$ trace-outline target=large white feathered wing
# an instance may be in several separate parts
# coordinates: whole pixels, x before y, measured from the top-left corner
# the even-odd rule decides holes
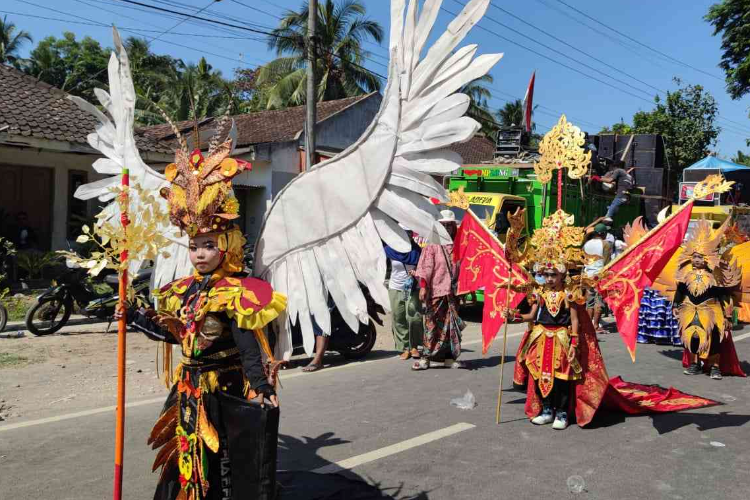
[[[314,167],[290,182],[274,201],[261,229],[255,253],[255,275],[270,281],[276,290],[288,296],[288,319],[280,325],[276,353],[287,360],[291,352],[291,324],[300,321],[306,353],[312,354],[314,339],[312,317],[326,335],[332,331],[327,296],[332,298],[348,326],[356,331],[360,322],[368,323],[367,304],[359,285],[366,287],[375,301],[388,310],[388,295],[384,285],[386,265],[382,241],[399,251],[410,251],[410,242],[398,222],[415,231],[432,243],[449,243],[449,236],[437,221],[438,213],[428,199],[432,197],[445,201],[446,191],[429,174],[447,174],[460,167],[460,157],[447,149],[451,144],[468,141],[481,126],[465,115],[469,105],[469,97],[455,93],[464,85],[484,75],[501,58],[502,54],[473,57],[478,47],[470,46],[453,51],[486,11],[490,0],[472,0],[430,49],[424,58],[419,59],[440,9],[441,0],[427,0],[418,15],[418,0],[411,0],[404,16],[405,0],[392,0],[391,57],[388,82],[381,108],[373,123],[356,143],[335,157]]]
[[[93,105],[78,97],[68,97],[83,110],[91,114],[99,120],[96,130],[87,137],[89,144],[106,157],[95,161],[93,165],[96,172],[112,176],[79,187],[75,194],[78,199],[87,200],[96,198],[102,201],[111,201],[115,196],[111,190],[121,183],[122,167],[128,168],[131,186],[139,185],[144,193],[156,194],[164,212],[168,211],[167,202],[158,195],[159,189],[168,184],[164,176],[146,165],[141,158],[135,142],[134,131],[134,117],[136,98],[128,57],[117,30],[113,28],[115,51],[111,54],[108,70],[110,92],[95,88],[95,93],[106,114]],[[158,257],[152,283],[158,287],[189,273],[191,268],[187,251],[187,238],[174,238],[175,229],[167,223],[160,232],[173,243],[162,251],[169,253],[169,258]],[[139,223],[142,205],[136,190],[131,190],[129,216],[134,223]],[[119,204],[114,200],[104,210],[110,215],[102,223],[119,224]],[[129,272],[136,272],[143,262],[133,259],[129,262]]]

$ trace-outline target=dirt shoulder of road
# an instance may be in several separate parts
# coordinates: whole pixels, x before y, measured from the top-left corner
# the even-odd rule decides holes
[[[72,323],[55,335],[36,337],[25,331],[20,339],[15,337],[20,325],[10,325],[0,336],[0,422],[10,423],[59,415],[101,407],[116,405],[116,360],[117,340],[116,325],[112,325],[107,333],[107,323],[88,323],[80,318],[73,318]],[[129,332],[127,336],[126,394],[127,402],[166,396],[166,388],[157,373],[156,363],[157,349],[161,352],[161,343],[151,341],[138,332]],[[384,327],[378,327],[378,338],[372,354],[378,356],[388,355],[394,346],[389,324],[387,320]],[[293,357],[290,369],[307,364],[307,358],[303,355]],[[327,362],[342,362],[339,356],[333,353],[326,356]]]

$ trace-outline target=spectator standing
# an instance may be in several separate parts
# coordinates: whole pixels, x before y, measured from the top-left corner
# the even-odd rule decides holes
[[[403,360],[420,357],[420,353],[417,347],[422,344],[424,332],[423,319],[419,306],[418,287],[414,275],[421,253],[421,249],[414,239],[412,231],[407,231],[412,247],[410,251],[406,253],[397,252],[389,246],[385,246],[385,252],[391,263],[391,273],[389,281],[389,296],[392,313],[392,331],[394,338],[395,348],[401,352],[400,357]]]

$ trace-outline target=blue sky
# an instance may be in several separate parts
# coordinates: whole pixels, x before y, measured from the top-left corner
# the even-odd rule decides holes
[[[604,26],[573,11],[558,0],[494,0],[485,17],[467,38],[466,43],[478,43],[480,53],[504,52],[505,56],[491,72],[494,78],[492,108],[500,108],[508,98],[523,97],[531,72],[537,70],[535,103],[541,105],[535,118],[541,133],[553,125],[562,112],[583,129],[594,132],[623,118],[628,121],[637,110],[651,110],[654,93],[674,89],[673,77],[704,86],[718,100],[722,132],[717,148],[721,156],[730,157],[739,149],[746,150],[745,140],[750,137],[750,120],[747,116],[749,98],[733,102],[725,92],[722,71],[717,67],[720,57],[720,39],[712,36],[712,27],[702,19],[713,0],[638,2],[630,0],[563,0],[609,27]],[[180,19],[115,0],[3,0],[0,13],[31,33],[35,41],[49,35],[59,36],[65,31],[73,31],[79,38],[88,35],[110,47],[111,37],[108,27],[77,23],[115,23],[126,36],[136,34],[153,37],[170,28],[175,29],[153,41],[153,51],[195,62],[203,56],[226,76],[231,76],[235,67],[254,67],[273,58],[261,36],[248,32],[185,22],[174,28]],[[298,8],[302,0],[222,0],[211,5],[209,0],[137,0],[144,3],[189,13],[210,6],[198,15],[264,30],[275,26],[285,9]],[[389,29],[389,0],[363,0],[368,9],[368,16]],[[387,51],[385,45],[365,44],[371,55],[366,66],[378,73],[386,74]],[[444,29],[453,15],[442,10],[432,37]],[[457,13],[466,0],[443,0],[444,9]],[[608,29],[613,28],[669,57],[662,56]],[[41,16],[56,20],[22,16],[18,14]],[[557,63],[580,70],[576,72]]]

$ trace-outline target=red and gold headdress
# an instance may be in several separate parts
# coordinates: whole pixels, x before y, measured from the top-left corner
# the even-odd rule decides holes
[[[574,216],[566,213],[562,209],[543,219],[543,227],[535,230],[530,240],[533,251],[529,258],[536,273],[547,269],[554,269],[564,274],[570,267],[582,261],[582,254],[580,248],[583,243],[585,232],[584,228],[574,226]]]
[[[166,166],[165,175],[171,186],[162,188],[160,193],[168,202],[171,222],[191,236],[218,232],[223,233],[233,228],[233,221],[239,217],[239,203],[232,193],[232,178],[244,170],[252,169],[250,163],[228,157],[232,150],[232,138],[221,142],[216,138],[221,134],[225,120],[218,125],[216,136],[212,139],[206,157],[196,148],[190,153],[186,142],[174,125],[170,122],[180,144],[175,156],[175,162]]]

